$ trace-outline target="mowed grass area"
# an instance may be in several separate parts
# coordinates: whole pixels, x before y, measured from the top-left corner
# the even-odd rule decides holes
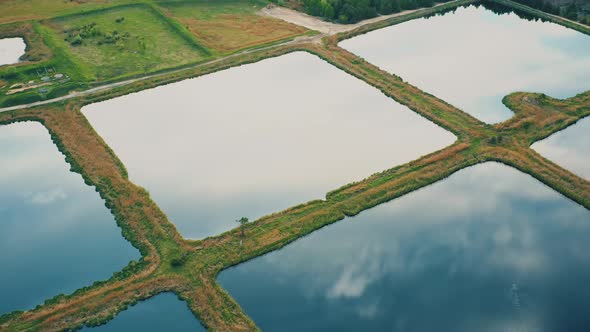
[[[57,47],[67,50],[73,60],[77,64],[79,72],[88,80],[107,80],[124,76],[142,74],[198,61],[204,59],[209,53],[197,43],[189,32],[148,5],[141,4],[124,6],[67,16],[44,22],[48,37],[54,41]]]
[[[168,15],[184,24],[204,45],[213,50],[220,53],[230,52],[262,44],[271,43],[276,41],[293,37],[303,34],[309,30],[277,19],[260,16],[255,13],[269,3],[256,0],[217,0],[213,1],[203,0],[194,1],[163,1],[158,3]]]

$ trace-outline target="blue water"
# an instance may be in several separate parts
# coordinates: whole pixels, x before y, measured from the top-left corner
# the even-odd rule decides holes
[[[16,310],[29,309],[61,293],[71,293],[79,288],[90,285],[95,281],[108,279],[113,273],[122,269],[132,260],[139,258],[139,252],[124,239],[114,219],[95,190],[84,184],[81,175],[70,172],[63,156],[52,142],[46,129],[39,123],[19,123],[0,127],[0,206],[0,303],[0,314]]]
[[[590,212],[560,195],[531,177],[501,164],[487,163],[462,170],[447,179],[324,228],[279,250],[222,272],[218,280],[262,330],[273,331],[586,331],[590,325],[587,309],[590,304],[590,289],[585,284],[590,278],[590,241]]]
[[[569,97],[590,89],[590,37],[578,32],[553,23],[524,20],[513,13],[500,15],[482,6],[469,6],[444,15],[414,20],[375,31],[341,42],[340,46],[360,56],[383,69],[398,75],[410,83],[454,105],[481,120],[490,123],[501,122],[511,117],[513,113],[500,102],[504,96],[515,91],[540,92],[559,98]]]
[[[139,331],[148,332],[173,331],[178,332],[187,331],[196,332],[205,330],[189,309],[185,302],[179,300],[175,294],[169,293],[165,293],[156,296],[150,299],[139,303],[116,316],[115,319],[105,325],[85,330],[89,332],[116,332]]]
[[[576,174],[590,181],[590,116],[569,127],[562,131],[558,132],[543,140],[532,145],[532,148],[545,157]]]

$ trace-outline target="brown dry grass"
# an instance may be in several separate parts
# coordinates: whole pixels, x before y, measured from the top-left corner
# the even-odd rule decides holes
[[[220,0],[214,4],[204,1],[165,3],[161,3],[164,12],[170,17],[179,21],[191,31],[203,45],[219,53],[233,52],[238,50],[266,44],[298,36],[308,32],[305,28],[277,19],[258,15],[257,11],[266,3],[257,1],[241,0]]]
[[[230,52],[259,45],[273,42],[297,36],[308,31],[304,28],[275,19],[252,15],[245,16],[224,14],[219,16],[215,21],[205,21],[187,18],[179,20],[188,27],[191,32],[204,44],[208,47],[222,53]]]

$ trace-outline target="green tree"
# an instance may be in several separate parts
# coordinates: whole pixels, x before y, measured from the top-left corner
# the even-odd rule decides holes
[[[571,20],[577,20],[578,16],[578,9],[577,4],[576,2],[572,2],[571,4],[567,6],[563,15],[565,17]]]
[[[248,222],[249,224],[249,219],[245,217],[243,217],[234,221],[240,224],[241,231],[241,235],[243,239],[245,236],[245,227]]]
[[[401,12],[402,9],[401,8],[400,1],[398,0],[391,0],[392,6],[392,13],[396,13]]]

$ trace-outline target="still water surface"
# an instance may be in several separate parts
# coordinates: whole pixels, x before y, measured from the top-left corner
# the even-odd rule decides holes
[[[86,106],[82,110],[92,125],[126,165],[131,179],[137,184],[145,187],[185,237],[198,238],[214,235],[237,226],[234,220],[244,216],[252,219],[314,199],[324,198],[325,192],[450,145],[456,139],[453,135],[412,112],[361,81],[352,77],[314,56],[299,52],[247,65]]]
[[[26,44],[22,38],[5,38],[0,40],[0,66],[9,64],[13,64],[18,62],[20,57],[25,53]]]
[[[500,102],[504,96],[515,91],[540,92],[559,98],[565,98],[590,89],[590,36],[552,23],[521,19],[515,13],[499,15],[483,7],[470,6],[439,16],[414,20],[375,31],[341,42],[340,46],[364,58],[368,61],[403,78],[410,83],[458,107],[485,122],[494,123],[508,119],[513,114]]]
[[[189,309],[184,301],[179,300],[175,294],[169,293],[164,293],[142,302],[141,302],[117,315],[113,320],[104,325],[94,328],[88,328],[84,331],[91,332],[124,332],[131,331],[154,332],[170,331],[179,332],[200,332],[205,330]]]
[[[487,163],[462,170],[445,180],[322,229],[279,250],[222,272],[217,279],[264,331],[573,331],[584,331],[590,324],[587,309],[590,305],[590,289],[585,284],[590,278],[590,242],[590,212],[550,189],[531,177],[501,164]]]
[[[52,142],[46,129],[39,123],[18,123],[0,127],[0,216],[0,306],[0,315],[15,310],[29,309],[60,293],[70,293],[81,287],[90,285],[95,281],[108,279],[113,273],[122,269],[130,260],[139,258],[139,252],[124,239],[115,221],[98,194],[90,187],[85,185],[81,176],[71,172],[63,156]]]
[[[545,157],[576,174],[590,180],[590,116],[580,121],[574,125],[554,134],[543,140],[532,145],[532,148]]]

